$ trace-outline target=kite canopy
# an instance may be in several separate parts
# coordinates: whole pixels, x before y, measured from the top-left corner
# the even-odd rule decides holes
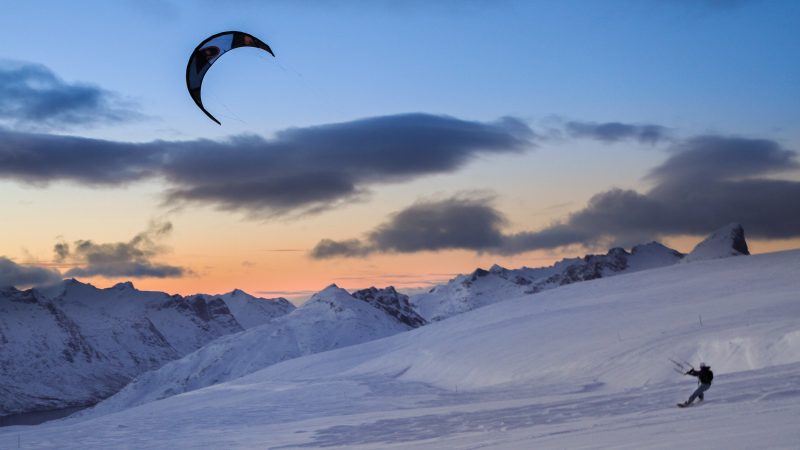
[[[203,78],[211,66],[225,53],[233,49],[241,47],[253,47],[262,49],[275,56],[270,47],[264,42],[249,34],[237,31],[227,31],[210,36],[199,44],[192,53],[187,65],[186,74],[187,87],[191,96],[199,108],[210,118],[218,124],[222,125],[216,118],[205,109],[202,103],[201,90]]]

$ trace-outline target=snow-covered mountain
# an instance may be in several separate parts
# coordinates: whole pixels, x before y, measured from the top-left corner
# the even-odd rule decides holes
[[[417,329],[357,345],[283,361],[238,379],[109,414],[84,416],[30,427],[0,427],[0,448],[73,449],[132,447],[145,449],[168,448],[473,448],[513,449],[528,448],[795,448],[800,440],[797,424],[800,371],[800,250],[682,264],[587,281],[501,301]],[[694,363],[709,362],[716,375],[703,405],[679,410],[674,403],[685,400],[696,386],[696,379],[676,373],[668,358]],[[338,301],[318,302],[319,313],[337,310]],[[355,300],[340,295],[349,306]],[[260,340],[251,344],[266,349]],[[255,333],[261,326],[240,334]]]
[[[18,291],[12,288],[0,290],[0,341],[3,351],[0,355],[0,414],[90,404],[119,390],[132,378],[196,351],[218,337],[258,327],[274,318],[289,313],[294,307],[284,299],[267,300],[254,297],[238,290],[218,295],[197,294],[186,298],[136,290],[131,283],[121,283],[109,289],[99,289],[68,279],[61,286],[44,290]],[[655,242],[631,248],[630,252],[617,247],[604,254],[563,260],[549,267],[508,269],[495,265],[489,271],[478,269],[411,299],[390,287],[382,290],[371,288],[349,294],[334,287],[320,293],[317,298],[285,321],[275,325],[276,329],[291,334],[273,350],[251,359],[247,354],[229,350],[240,345],[235,338],[199,352],[186,364],[196,372],[202,368],[202,373],[189,376],[161,389],[132,387],[133,397],[143,399],[158,398],[230,379],[285,359],[366,341],[442,319],[510,298],[527,295],[578,282],[671,265],[679,261],[683,255]],[[316,327],[312,311],[328,297],[342,294],[351,303],[358,300],[371,306],[367,311],[374,315],[374,307],[382,310],[393,320],[390,327],[364,325],[360,319],[352,320],[335,339],[324,341],[312,332],[299,331],[303,326]],[[706,259],[748,253],[741,226],[733,224],[717,231],[699,245],[687,260]],[[215,357],[214,361],[234,361],[235,369],[222,369],[206,360],[219,351],[226,357]],[[335,315],[320,320],[335,330],[343,318]],[[259,340],[264,329],[241,338]],[[166,369],[158,375],[173,379],[172,369]]]
[[[71,279],[51,288],[20,291],[13,288],[0,289],[0,416],[20,412],[53,409],[95,403],[119,390],[138,374],[151,370],[198,349],[218,337],[244,330],[235,311],[247,313],[247,324],[263,323],[289,312],[295,307],[283,299],[271,300],[254,298],[238,292],[219,296],[194,296],[186,298],[155,292],[138,291],[128,281],[103,290]]]
[[[604,255],[588,255],[582,258],[565,259],[551,266],[538,268],[507,269],[497,265],[488,270],[478,269],[467,275],[460,275],[447,283],[433,288],[429,292],[413,296],[411,300],[418,313],[428,321],[437,321],[511,297],[535,293],[572,283],[671,265],[681,260],[683,254],[655,242],[633,247],[630,252],[620,248],[614,248]]]
[[[397,293],[393,287],[382,289],[370,288],[351,294],[335,285],[331,285],[313,296],[310,300],[289,314],[243,332],[223,337],[180,359],[166,364],[159,369],[141,375],[118,393],[98,405],[86,414],[96,415],[108,413],[241,377],[276,363],[301,356],[366,342],[405,331],[424,324],[424,320],[411,309],[406,296]]]
[[[287,314],[296,307],[287,300],[283,298],[265,299],[253,296],[239,289],[235,289],[229,293],[212,295],[206,294],[197,294],[187,297],[187,300],[192,301],[199,298],[209,301],[219,298],[224,302],[233,316],[240,325],[246,329],[258,326],[275,317]]]
[[[732,223],[717,230],[698,244],[695,247],[682,261],[686,263],[694,261],[724,258],[732,256],[750,255],[745,238],[743,228],[740,224]]]

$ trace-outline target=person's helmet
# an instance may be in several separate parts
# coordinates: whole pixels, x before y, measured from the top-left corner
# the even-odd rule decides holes
[[[703,368],[707,368],[709,367],[705,362],[701,362],[699,367],[702,369]]]

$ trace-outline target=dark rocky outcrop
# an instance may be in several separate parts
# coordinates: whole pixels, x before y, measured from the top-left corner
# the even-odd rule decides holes
[[[357,291],[350,294],[355,298],[364,301],[375,307],[380,309],[401,322],[413,328],[419,327],[424,325],[428,322],[414,310],[409,301],[409,297],[396,291],[394,287],[390,286],[384,289],[380,289],[373,287]]]

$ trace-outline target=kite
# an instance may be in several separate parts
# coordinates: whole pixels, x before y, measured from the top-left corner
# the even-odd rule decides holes
[[[209,68],[225,53],[233,49],[243,47],[255,47],[266,51],[274,57],[274,53],[266,43],[247,33],[236,31],[229,31],[215,34],[205,39],[195,48],[188,62],[186,72],[186,79],[187,87],[191,96],[199,108],[210,118],[219,125],[222,124],[204,108],[201,96],[202,81]]]

